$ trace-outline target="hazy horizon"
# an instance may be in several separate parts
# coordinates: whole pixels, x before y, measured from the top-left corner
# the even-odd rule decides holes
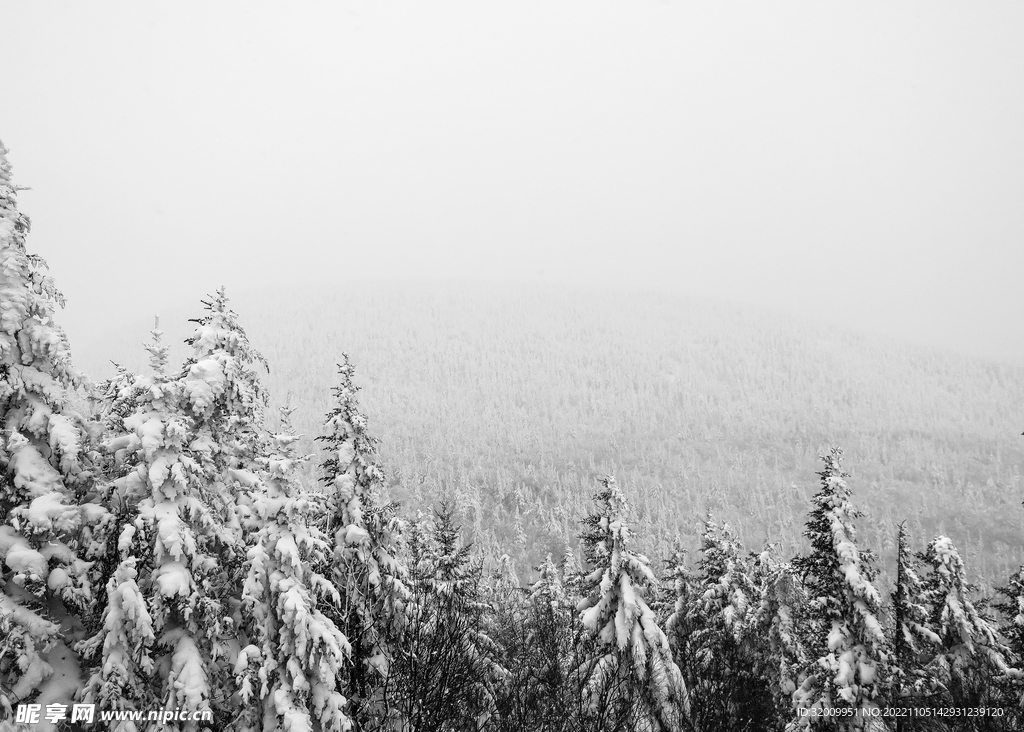
[[[852,329],[1003,361],[1024,364],[1024,136],[1024,7],[1012,3],[822,6],[805,3],[698,7],[672,3],[353,3],[275,8],[243,4],[61,7],[0,2],[0,139],[9,148],[22,209],[34,219],[29,248],[47,259],[70,304],[59,316],[74,345],[147,314],[194,302],[223,283],[230,291],[357,279],[525,283],[661,291],[757,306]]]

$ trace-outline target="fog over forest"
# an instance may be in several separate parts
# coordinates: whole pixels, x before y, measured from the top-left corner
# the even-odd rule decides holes
[[[25,192],[21,205],[37,222],[34,234],[70,301],[63,322],[74,342],[126,321],[125,314],[189,303],[221,284],[240,289],[354,278],[534,282],[662,290],[754,304],[981,356],[1024,361],[1019,272],[1024,270],[1024,138],[1024,49],[1018,41],[1023,11],[1015,3],[821,6],[794,2],[781,7],[697,7],[683,3],[475,3],[443,1],[426,4],[356,2],[274,7],[247,3],[76,6],[52,13],[40,4],[2,4],[0,122]]]

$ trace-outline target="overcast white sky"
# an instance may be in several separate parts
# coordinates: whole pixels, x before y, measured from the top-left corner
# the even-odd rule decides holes
[[[94,333],[100,316],[128,321],[170,302],[193,302],[223,282],[231,289],[357,276],[530,280],[664,289],[755,303],[1021,363],[1024,357],[1024,2],[695,3],[634,1],[265,3],[18,3],[0,0],[0,138],[11,150],[22,210],[33,216],[32,250],[45,256],[70,303],[62,318],[74,343]]]

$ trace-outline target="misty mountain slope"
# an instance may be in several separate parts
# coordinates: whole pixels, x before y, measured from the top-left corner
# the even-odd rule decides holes
[[[662,295],[606,291],[563,291],[543,287],[478,289],[396,285],[387,287],[341,283],[335,288],[241,293],[232,301],[253,342],[269,360],[272,402],[279,405],[291,392],[297,427],[315,437],[335,381],[335,363],[345,351],[356,364],[362,400],[391,478],[392,493],[409,511],[426,510],[442,495],[453,496],[477,541],[496,553],[509,552],[525,567],[574,539],[599,475],[614,473],[631,500],[642,546],[662,557],[678,533],[693,548],[705,511],[731,523],[752,550],[768,539],[796,552],[820,464],[817,456],[832,443],[843,447],[857,505],[869,514],[862,523],[864,539],[889,563],[895,550],[895,522],[906,518],[915,544],[922,547],[937,532],[948,533],[964,550],[969,572],[997,585],[1024,557],[1021,467],[1024,463],[1024,368],[904,345],[740,308]],[[91,344],[72,343],[79,365],[100,376],[107,357],[138,366],[148,325],[140,323]],[[185,320],[201,313],[198,302],[162,323],[174,341],[187,331]]]

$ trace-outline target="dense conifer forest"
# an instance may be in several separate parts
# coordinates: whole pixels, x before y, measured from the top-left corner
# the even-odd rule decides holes
[[[155,327],[138,364],[132,360],[98,381],[80,373],[59,322],[61,295],[28,243],[29,221],[19,210],[10,166],[0,151],[0,730],[90,728],[66,713],[77,705],[94,705],[96,729],[481,731],[1014,730],[1024,725],[1024,570],[1021,561],[1021,369],[764,319],[743,325],[743,313],[647,296],[645,319],[616,292],[579,300],[534,291],[484,303],[459,321],[417,293],[335,294],[318,319],[276,302],[238,308],[221,289],[201,301],[179,350]],[[179,715],[167,724],[143,716],[156,709]],[[382,310],[387,298],[409,303],[405,309]],[[347,312],[334,331],[322,317]]]
[[[865,540],[879,551],[879,567],[887,576],[895,572],[896,525],[904,520],[915,537],[954,536],[975,581],[992,589],[1024,561],[1022,497],[1024,368],[850,332],[747,308],[656,293],[523,287],[372,283],[344,279],[335,288],[309,287],[240,292],[232,301],[271,367],[264,375],[274,411],[290,397],[304,449],[311,450],[336,377],[335,363],[344,351],[358,364],[365,412],[372,418],[391,497],[407,506],[433,505],[449,496],[470,539],[490,556],[509,555],[524,578],[547,554],[578,546],[579,519],[599,478],[612,472],[628,490],[640,546],[653,556],[667,557],[678,538],[691,553],[697,550],[706,513],[729,523],[753,550],[770,541],[790,556],[803,550],[803,522],[820,456],[835,444],[843,447],[859,501],[868,512],[860,526]],[[113,374],[112,360],[141,370],[146,354],[139,346],[153,325],[147,314],[76,350],[86,371],[95,376]],[[179,358],[194,307],[164,311],[162,321]]]

